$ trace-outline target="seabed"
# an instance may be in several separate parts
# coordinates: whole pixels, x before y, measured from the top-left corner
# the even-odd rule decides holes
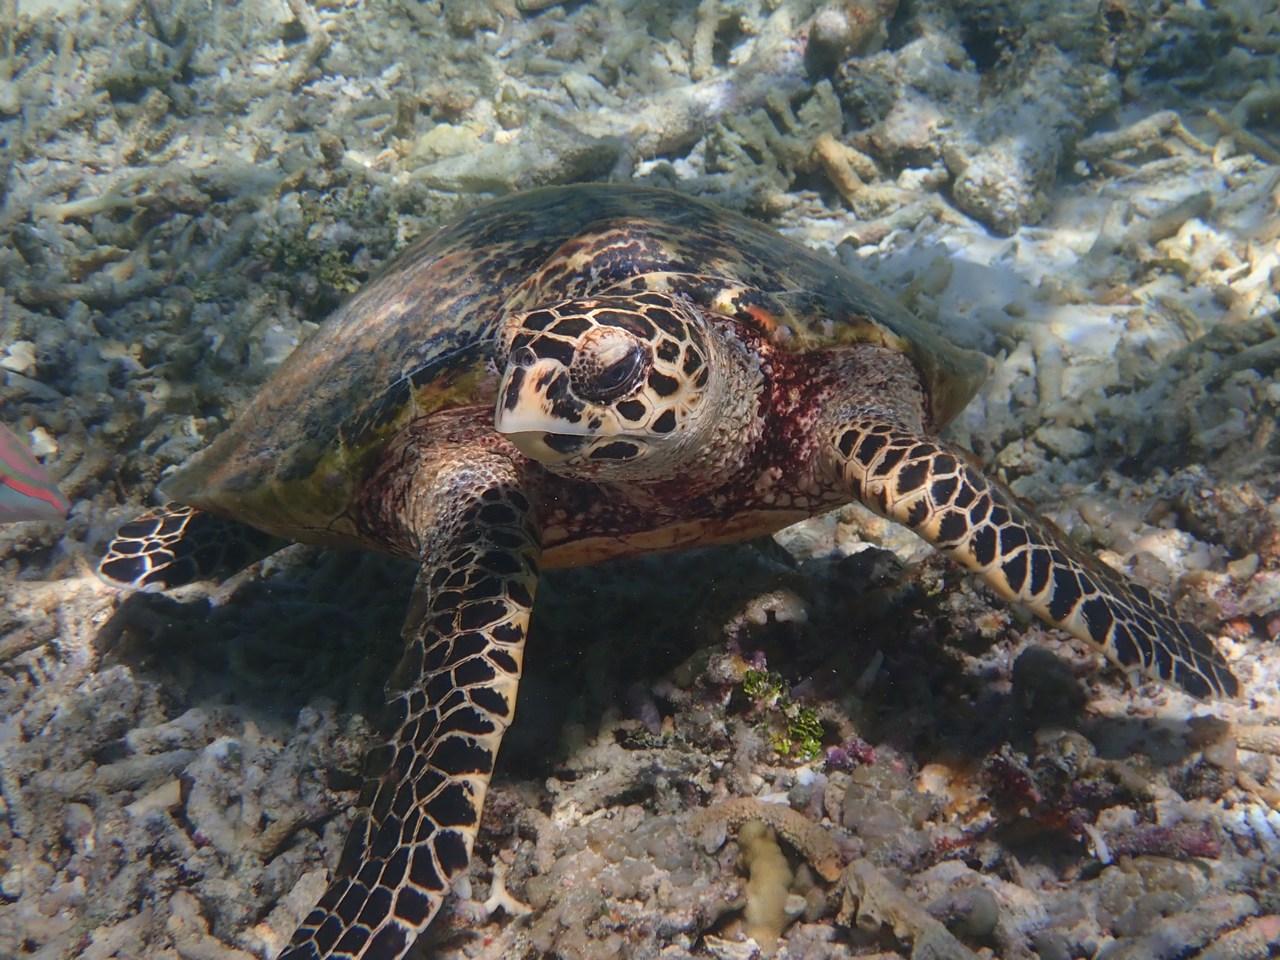
[[[0,0],[0,421],[31,444],[73,503],[68,521],[0,527],[0,956],[18,958],[272,958],[324,887],[345,837],[383,681],[393,665],[413,571],[380,559],[295,547],[222,583],[122,598],[90,572],[116,525],[148,504],[161,477],[220,432],[295,344],[410,239],[484,199],[534,185],[602,178],[672,186],[754,216],[850,265],[998,366],[949,434],[1091,551],[1170,597],[1218,638],[1246,688],[1239,703],[1199,703],[1160,685],[1131,686],[1077,644],[1010,610],[901,530],[853,507],[788,530],[773,543],[548,577],[530,641],[518,718],[500,759],[470,874],[423,940],[436,958],[601,958],[1261,958],[1280,954],[1280,401],[1277,278],[1280,274],[1280,9],[1256,0],[1125,2],[651,0],[153,3]]]

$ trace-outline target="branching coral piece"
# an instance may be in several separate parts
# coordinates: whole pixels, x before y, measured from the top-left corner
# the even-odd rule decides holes
[[[719,25],[721,12],[718,0],[703,0],[697,11],[697,26],[694,33],[691,52],[691,76],[696,81],[706,80],[713,72],[713,47],[716,31]]]
[[[1261,159],[1269,163],[1280,163],[1280,152],[1269,141],[1245,128],[1232,117],[1225,116],[1215,109],[1209,109],[1206,113],[1207,118],[1217,126],[1220,131],[1235,138],[1240,145],[1252,152]]]
[[[1238,786],[1249,794],[1273,808],[1280,809],[1280,790],[1268,786],[1260,782],[1244,770],[1238,770],[1236,774],[1236,781]]]
[[[1238,724],[1233,727],[1233,733],[1238,746],[1251,751],[1273,755],[1280,755],[1280,726],[1256,724]]]
[[[738,828],[749,821],[759,821],[771,827],[811,864],[824,879],[832,882],[841,875],[842,860],[839,847],[825,830],[789,807],[777,804],[764,803],[754,798],[738,798],[703,809],[691,818],[689,828],[696,837],[709,827],[722,824],[729,828]]]
[[[1128,151],[1139,151],[1168,138],[1175,138],[1200,153],[1211,153],[1211,147],[1197,138],[1187,130],[1177,112],[1170,110],[1155,113],[1121,129],[1095,134],[1080,141],[1076,146],[1076,154],[1083,159],[1093,161]]]
[[[1107,845],[1113,857],[1127,856],[1150,855],[1179,859],[1202,857],[1215,859],[1221,856],[1221,843],[1214,831],[1206,822],[1185,822],[1171,825],[1157,824],[1146,824],[1108,838]]]
[[[787,98],[805,89],[804,45],[785,5],[774,12],[764,24],[747,59],[718,77],[681,85],[654,95],[640,109],[626,114],[615,111],[584,110],[567,118],[574,128],[596,137],[617,137],[625,143],[633,156],[642,157],[668,153],[693,142],[719,119],[747,115],[771,96]]]
[[[977,960],[977,955],[968,949],[922,907],[894,886],[874,865],[865,859],[852,862],[844,872],[844,899],[837,921],[848,926],[855,922],[860,929],[872,931],[887,923],[898,937],[912,943],[911,960]]]
[[[486,916],[490,915],[500,908],[510,916],[522,916],[532,912],[532,908],[523,902],[515,898],[508,890],[505,884],[506,877],[509,869],[500,859],[493,863],[493,875],[490,896],[484,901],[482,908]]]
[[[1167,918],[1149,934],[1129,940],[1108,954],[1109,960],[1172,960],[1188,955],[1189,949],[1206,943],[1220,932],[1232,928],[1257,911],[1257,903],[1248,895],[1234,894],[1217,896],[1203,902],[1198,909]],[[1254,956],[1246,952],[1239,956]]]
[[[1223,935],[1194,956],[1194,960],[1262,960],[1276,955],[1275,950],[1280,947],[1280,916],[1271,915],[1252,919],[1239,928]]]

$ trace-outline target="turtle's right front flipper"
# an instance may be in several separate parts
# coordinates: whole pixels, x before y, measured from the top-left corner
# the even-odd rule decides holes
[[[170,588],[201,580],[225,576],[281,549],[287,542],[241,523],[222,518],[188,506],[172,502],[151,510],[120,527],[99,564],[97,573],[111,584],[128,589],[141,589],[149,587]]]
[[[939,441],[909,429],[889,417],[868,412],[837,428],[827,449],[829,474],[873,510],[905,525],[953,559],[972,570],[1004,596],[1027,607],[1040,618],[1093,645],[1115,664],[1176,685],[1199,697],[1236,696],[1239,683],[1214,643],[1194,625],[1179,619],[1167,603],[1074,546],[1054,528],[1023,510],[1003,487],[985,478],[960,455]]]
[[[387,744],[371,753],[361,808],[330,887],[296,932],[279,960],[398,960],[436,914],[455,877],[467,868],[501,737],[513,718],[526,633],[536,585],[539,539],[513,465],[503,457],[474,456],[460,452],[436,472],[423,496],[409,489],[408,525],[420,540],[422,563],[404,629],[406,651],[388,686]],[[379,504],[396,503],[396,496],[379,496]]]

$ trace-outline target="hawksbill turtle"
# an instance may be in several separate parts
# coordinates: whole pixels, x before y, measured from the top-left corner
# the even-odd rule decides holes
[[[436,914],[454,879],[467,868],[498,746],[513,717],[523,646],[540,568],[587,564],[632,554],[748,539],[855,500],[908,527],[1005,596],[1098,649],[1115,665],[1203,696],[1234,696],[1238,683],[1214,643],[1161,600],[1074,546],[937,435],[973,395],[989,369],[985,356],[953,346],[895,302],[831,261],[750,220],[678,193],[618,185],[580,185],[536,190],[487,203],[409,248],[289,357],[230,428],[161,485],[173,502],[121,527],[99,569],[107,579],[133,587],[169,586],[252,560],[285,540],[379,550],[420,563],[403,633],[405,652],[389,683],[385,744],[373,749],[361,810],[330,886],[281,957],[399,959]]]

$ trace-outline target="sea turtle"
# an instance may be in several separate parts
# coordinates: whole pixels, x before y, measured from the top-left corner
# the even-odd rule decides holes
[[[467,867],[496,753],[512,715],[538,570],[690,545],[741,541],[855,500],[906,526],[1038,616],[1092,644],[1122,668],[1178,684],[1196,696],[1235,695],[1238,683],[1210,640],[1151,594],[1081,551],[935,435],[974,394],[989,367],[985,356],[950,345],[902,308],[830,260],[718,206],[673,192],[615,184],[538,189],[488,203],[411,247],[292,354],[232,426],[162,486],[175,502],[123,526],[100,567],[105,578],[135,587],[173,585],[261,555],[283,539],[381,550],[421,563],[403,634],[407,649],[388,686],[388,743],[372,752],[360,814],[329,889],[293,936],[284,958],[399,958],[430,922],[455,877]]]

